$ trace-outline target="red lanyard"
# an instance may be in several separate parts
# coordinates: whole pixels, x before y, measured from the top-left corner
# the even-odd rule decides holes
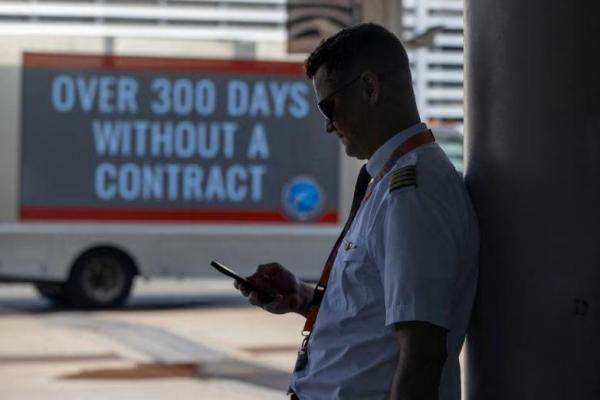
[[[341,242],[346,232],[342,232],[332,249],[324,266],[319,282],[315,288],[312,300],[308,310],[305,324],[302,333],[304,337],[300,351],[306,351],[306,347],[314,326],[322,299],[324,295],[332,268]],[[388,158],[384,165],[369,185],[366,193],[362,201],[364,203],[371,195],[375,186],[394,166],[398,159],[416,148],[422,145],[434,142],[434,138],[432,133],[429,129],[420,132],[412,136],[395,149]]]

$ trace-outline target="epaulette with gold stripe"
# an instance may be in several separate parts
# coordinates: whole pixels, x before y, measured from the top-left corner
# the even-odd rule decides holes
[[[413,186],[417,186],[416,175],[416,166],[410,165],[401,168],[393,172],[391,178],[389,186],[389,191],[390,193],[396,190],[404,187]]]

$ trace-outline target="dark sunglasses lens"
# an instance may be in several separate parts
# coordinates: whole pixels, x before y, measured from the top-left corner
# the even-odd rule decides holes
[[[318,103],[318,107],[320,111],[327,120],[331,120],[333,115],[333,105],[334,107],[333,99],[327,99]]]

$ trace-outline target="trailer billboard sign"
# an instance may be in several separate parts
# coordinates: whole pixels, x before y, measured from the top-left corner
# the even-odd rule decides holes
[[[273,222],[315,222],[336,223],[338,219],[339,160],[337,140],[323,133],[323,121],[315,107],[310,82],[303,77],[302,65],[297,63],[220,60],[203,60],[26,53],[23,61],[22,94],[20,218],[26,220],[234,221]]]

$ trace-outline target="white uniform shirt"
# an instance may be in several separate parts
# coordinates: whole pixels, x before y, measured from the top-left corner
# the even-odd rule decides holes
[[[305,367],[292,375],[291,388],[302,400],[330,400],[335,399],[388,400],[399,352],[393,323],[407,321],[425,321],[448,329],[446,362],[441,377],[440,400],[460,400],[460,371],[458,358],[463,342],[476,288],[479,236],[475,214],[461,178],[439,146],[432,143],[421,146],[398,159],[397,163],[373,189],[372,195],[363,202],[338,251],[308,347],[308,361]],[[371,176],[376,176],[394,150],[408,138],[426,128],[425,124],[417,124],[395,135],[376,151],[366,165]],[[417,175],[416,186],[403,187],[389,192],[390,177],[395,170],[410,165],[416,166]]]

